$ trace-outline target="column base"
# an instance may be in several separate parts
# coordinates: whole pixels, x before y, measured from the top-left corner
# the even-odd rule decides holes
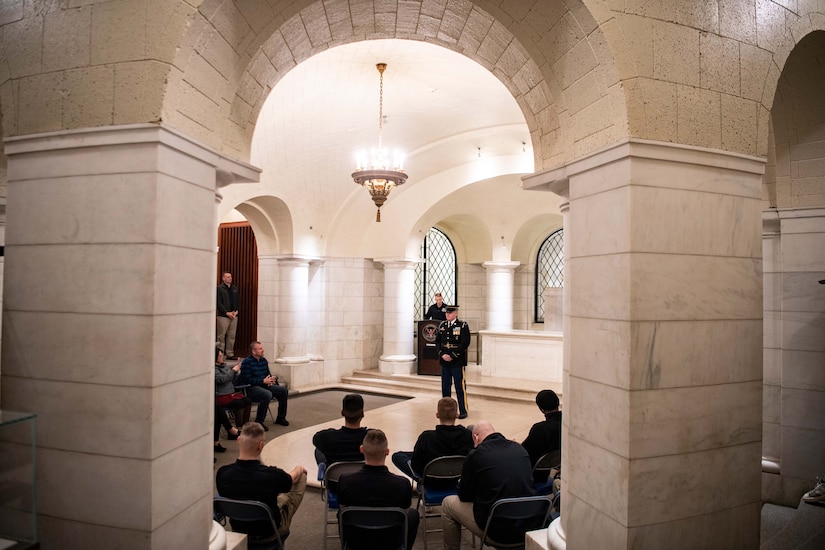
[[[277,371],[272,373],[278,375],[288,386],[290,390],[298,391],[320,386],[324,384],[324,361],[323,357],[317,356],[305,356],[301,357],[285,357],[279,358],[273,361],[276,366]]]
[[[387,374],[415,374],[417,364],[415,355],[381,356],[379,360],[379,372]]]
[[[525,550],[566,550],[566,542],[560,518],[557,518],[545,529],[529,532],[526,535],[526,539]]]

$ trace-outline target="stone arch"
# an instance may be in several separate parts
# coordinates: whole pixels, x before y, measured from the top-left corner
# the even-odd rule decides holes
[[[343,3],[331,9],[319,0],[301,2],[279,12],[266,11],[241,17],[238,6],[225,4],[210,13],[200,13],[207,20],[192,26],[184,42],[190,44],[190,59],[172,85],[191,93],[171,93],[164,112],[181,130],[193,132],[231,157],[248,158],[250,143],[259,112],[270,90],[291,68],[320,51],[349,42],[380,38],[398,38],[427,41],[458,52],[481,64],[499,78],[513,95],[526,117],[533,145],[536,171],[548,168],[586,150],[592,150],[625,136],[624,108],[616,108],[615,94],[621,91],[601,29],[583,2],[534,2],[530,0],[514,0],[499,6],[487,1],[449,3],[434,7],[423,2],[407,2],[388,9],[376,4],[365,6]],[[583,105],[575,86],[583,81],[596,84]],[[210,100],[199,113],[190,101],[205,91]],[[244,24],[248,29],[230,28],[228,21],[249,20],[256,14],[261,20]]]
[[[249,222],[255,234],[257,242],[259,255],[265,255],[288,254],[292,252],[293,244],[293,229],[292,217],[286,204],[280,199],[270,196],[263,196],[250,199],[235,207]]]
[[[768,166],[763,181],[763,199],[768,207],[790,207],[823,205],[822,197],[825,193],[825,186],[812,183],[814,174],[810,174],[807,183],[802,180],[797,169],[793,167],[792,157],[805,160],[806,153],[793,154],[792,150],[806,149],[806,139],[815,142],[821,139],[822,127],[825,123],[821,115],[821,108],[825,107],[821,99],[821,90],[825,82],[825,73],[817,63],[825,53],[825,14],[811,14],[799,19],[789,27],[782,42],[773,57],[771,71],[766,80],[763,100],[769,112],[770,123],[766,129],[764,139],[767,143]],[[807,143],[808,149],[815,144]]]

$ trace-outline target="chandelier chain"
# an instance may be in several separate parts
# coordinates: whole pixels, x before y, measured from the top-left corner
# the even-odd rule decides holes
[[[379,83],[379,151],[382,150],[382,144],[383,122],[383,70],[379,69],[380,76]]]

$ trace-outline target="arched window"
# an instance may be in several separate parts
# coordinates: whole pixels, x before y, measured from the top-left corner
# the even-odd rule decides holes
[[[441,231],[435,228],[430,228],[422,243],[420,253],[420,257],[426,261],[417,265],[415,272],[415,311],[418,319],[422,319],[433,299],[433,295],[437,292],[441,292],[445,304],[457,304],[457,267],[455,250],[449,238]]]
[[[544,313],[543,294],[545,289],[549,287],[563,288],[563,268],[564,264],[563,245],[564,234],[563,229],[559,229],[548,236],[542,244],[537,255],[535,293],[535,322],[544,323]]]

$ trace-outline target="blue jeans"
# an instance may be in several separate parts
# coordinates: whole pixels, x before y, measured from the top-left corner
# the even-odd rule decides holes
[[[392,454],[391,459],[394,465],[403,473],[412,479],[416,481],[420,479],[420,475],[415,473],[412,469],[410,462],[413,454],[411,451],[399,451]]]
[[[255,421],[263,425],[271,399],[277,399],[278,403],[278,410],[277,419],[286,419],[287,409],[288,389],[284,386],[275,385],[266,387],[258,386],[251,386],[246,389],[247,395],[252,401],[258,404]]]

